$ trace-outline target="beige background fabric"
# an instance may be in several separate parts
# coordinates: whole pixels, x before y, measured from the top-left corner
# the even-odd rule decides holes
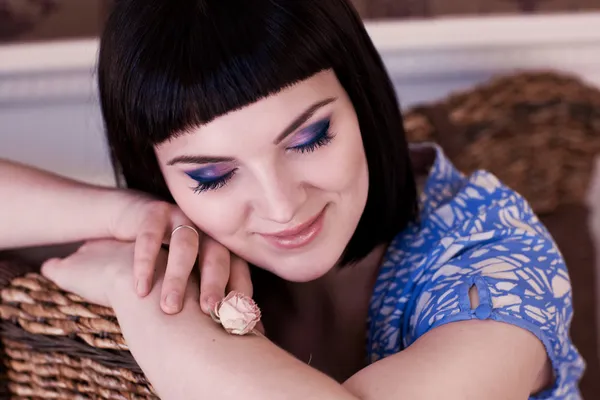
[[[600,10],[600,0],[353,0],[365,18],[372,19],[436,17],[450,15],[480,15],[514,13],[574,12],[594,10]]]
[[[100,32],[109,8],[110,0],[0,0],[0,43],[15,42],[23,42],[72,38],[80,38],[97,36]]]

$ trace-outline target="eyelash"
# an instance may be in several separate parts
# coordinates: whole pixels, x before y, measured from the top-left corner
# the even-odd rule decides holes
[[[328,129],[325,133],[318,137],[316,139],[309,143],[294,147],[289,148],[288,150],[293,151],[300,153],[304,153],[313,152],[319,148],[324,146],[330,143],[333,139],[335,135]]]
[[[199,182],[197,186],[193,189],[194,193],[198,194],[206,191],[215,190],[219,189],[223,187],[232,179],[236,172],[237,168],[224,175],[216,180],[208,182]]]
[[[319,148],[325,146],[331,142],[335,136],[329,128],[312,142],[287,149],[288,150],[303,154],[316,151]],[[216,180],[208,182],[199,182],[197,186],[193,189],[194,193],[199,194],[203,192],[220,189],[226,185],[234,176],[237,170],[236,168]]]

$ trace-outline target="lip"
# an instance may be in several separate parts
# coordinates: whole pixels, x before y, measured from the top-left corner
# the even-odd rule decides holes
[[[324,208],[320,213],[306,222],[295,227],[272,234],[259,234],[269,242],[276,247],[283,249],[295,249],[306,246],[315,239],[322,230],[326,208]]]

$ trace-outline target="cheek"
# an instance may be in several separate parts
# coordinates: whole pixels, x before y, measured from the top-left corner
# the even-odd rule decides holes
[[[310,182],[316,187],[325,191],[334,192],[341,194],[356,196],[356,200],[360,200],[367,195],[368,187],[368,169],[360,132],[352,131],[344,134],[340,133],[331,144],[331,148],[326,151],[319,157],[319,161],[312,166]]]

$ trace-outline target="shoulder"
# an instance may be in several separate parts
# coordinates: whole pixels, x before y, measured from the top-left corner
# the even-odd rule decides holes
[[[432,329],[451,322],[475,319],[492,319],[516,325],[531,332],[543,342],[556,371],[560,369],[570,372],[559,376],[563,388],[575,385],[584,365],[568,335],[572,312],[572,299],[570,281],[565,263],[551,236],[522,197],[504,185],[491,172],[479,171],[469,176],[460,175],[438,148],[438,158],[432,168],[421,198],[421,220],[399,235],[391,245],[375,289],[371,310],[371,359],[378,359],[402,350]],[[468,294],[471,289],[478,291],[479,304],[473,308]]]
[[[395,238],[389,247],[388,252],[382,271],[384,277],[390,278],[389,269],[404,270],[408,267],[411,271],[424,270],[429,266],[442,263],[461,253],[501,239],[521,242],[525,252],[529,245],[528,236],[543,238],[553,245],[552,238],[524,198],[503,184],[492,174],[486,171],[477,171],[468,177],[459,172],[446,157],[440,147],[434,146],[437,156],[426,181],[420,197],[420,220],[412,224]],[[499,251],[500,247],[477,253],[473,256],[487,257],[494,251]]]

